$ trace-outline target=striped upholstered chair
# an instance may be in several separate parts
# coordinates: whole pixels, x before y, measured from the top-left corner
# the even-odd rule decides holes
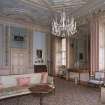
[[[96,71],[94,76],[91,76],[90,80],[87,82],[90,84],[92,84],[96,86],[100,86],[104,84],[104,80],[105,72],[103,71]]]

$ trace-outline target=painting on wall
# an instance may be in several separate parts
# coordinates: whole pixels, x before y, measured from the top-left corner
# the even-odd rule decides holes
[[[83,53],[80,53],[79,56],[79,60],[83,60]]]
[[[42,59],[42,50],[41,49],[37,49],[36,52],[37,58]]]
[[[24,28],[17,27],[11,26],[10,30],[11,28],[11,47],[14,48],[27,48],[27,42],[28,30]]]

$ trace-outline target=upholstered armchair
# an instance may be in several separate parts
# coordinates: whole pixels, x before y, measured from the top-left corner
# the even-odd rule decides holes
[[[63,65],[59,67],[59,69],[58,76],[66,78],[66,67]]]
[[[90,76],[90,78],[88,82],[90,84],[92,84],[96,86],[102,86],[104,83],[104,77],[105,73],[104,75],[105,72],[103,71],[97,71],[96,70],[95,75]]]

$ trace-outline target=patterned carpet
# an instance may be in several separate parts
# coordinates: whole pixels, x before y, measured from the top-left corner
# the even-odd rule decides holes
[[[56,79],[56,90],[55,95],[53,94],[54,95],[49,95],[45,97],[44,96],[43,105],[102,105],[104,104],[101,104],[100,99],[100,90],[92,87],[88,87],[77,85],[76,85],[73,83],[69,81],[66,81],[62,79]],[[13,98],[0,101],[0,105],[18,105],[16,104],[21,105],[39,105],[39,99],[38,97],[34,97],[30,95],[26,95],[26,96],[19,97],[19,102],[18,100],[17,102],[18,98]]]

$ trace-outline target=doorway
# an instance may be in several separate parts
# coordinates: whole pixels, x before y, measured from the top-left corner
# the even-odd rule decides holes
[[[28,64],[29,59],[28,61],[29,56],[28,58],[29,54],[28,56],[28,50],[26,49],[12,48],[11,51],[11,74],[23,74],[27,72],[28,67],[29,63]]]

